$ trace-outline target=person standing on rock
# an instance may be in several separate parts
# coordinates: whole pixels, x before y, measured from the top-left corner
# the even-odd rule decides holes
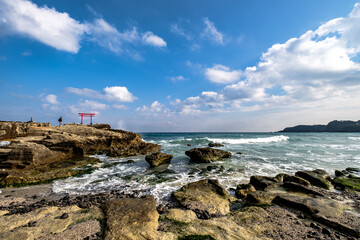
[[[62,124],[62,116],[58,119],[59,124],[59,128]]]

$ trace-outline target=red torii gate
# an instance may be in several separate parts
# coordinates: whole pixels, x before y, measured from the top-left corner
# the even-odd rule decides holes
[[[86,117],[90,117],[90,123],[92,126],[92,117],[96,114],[94,113],[78,113],[80,117],[81,115],[81,124],[83,124],[83,117],[85,116]]]

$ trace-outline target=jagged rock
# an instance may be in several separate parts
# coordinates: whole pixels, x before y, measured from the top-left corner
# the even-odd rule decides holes
[[[336,188],[353,190],[358,191],[360,191],[360,178],[357,177],[353,178],[342,176],[340,177],[335,177],[333,181],[334,184]]]
[[[245,198],[248,194],[256,191],[256,189],[250,184],[239,184],[236,189],[235,192],[236,197],[241,198]]]
[[[284,183],[289,182],[297,183],[308,187],[311,186],[310,182],[300,177],[296,176],[284,175],[283,180]]]
[[[251,176],[250,180],[250,184],[254,186],[256,190],[263,190],[266,188],[271,187],[275,187],[279,186],[278,182],[273,178],[265,176],[260,176],[254,175],[256,176]]]
[[[169,164],[171,160],[173,157],[174,156],[169,154],[157,152],[150,155],[147,155],[145,158],[145,160],[149,163],[151,167],[156,167],[163,164]]]
[[[312,171],[299,171],[295,173],[295,175],[304,179],[310,182],[312,185],[327,189],[332,189],[333,187],[330,181],[328,180],[330,176],[329,175],[326,171],[322,170],[316,170]]]
[[[208,146],[211,147],[224,147],[224,145],[219,143],[209,143]]]
[[[208,218],[214,216],[218,216],[226,214],[230,212],[230,196],[226,190],[219,184],[218,180],[201,180],[201,181],[190,183],[182,187],[178,190],[172,193],[171,198],[176,202],[182,206],[193,211],[203,218]]]
[[[217,149],[209,148],[195,148],[185,152],[186,155],[189,156],[192,161],[198,163],[208,163],[221,160],[221,159],[225,158],[229,158],[231,157],[231,153],[226,151]]]

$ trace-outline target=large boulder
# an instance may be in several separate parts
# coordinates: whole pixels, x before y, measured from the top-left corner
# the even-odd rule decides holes
[[[256,189],[250,184],[239,184],[236,189],[235,192],[236,197],[240,198],[244,198],[249,194],[253,192],[256,192]]]
[[[279,186],[277,179],[271,177],[254,175],[255,176],[251,176],[250,180],[250,184],[255,187],[256,190],[263,190],[267,188],[275,187]]]
[[[351,177],[351,174],[350,177],[343,176],[337,177],[335,177],[333,181],[336,188],[339,188],[345,190],[345,189],[350,190],[360,191],[360,178],[356,177]]]
[[[150,155],[147,155],[145,158],[145,160],[149,163],[151,167],[156,167],[163,164],[169,164],[171,160],[173,157],[174,156],[169,154],[157,152]]]
[[[217,216],[224,215],[230,212],[230,196],[226,190],[219,184],[218,180],[212,180],[209,179],[205,180],[201,180],[196,182],[190,183],[182,187],[178,190],[172,193],[171,198],[180,205],[197,213],[199,217],[208,218],[213,216]]]
[[[327,189],[331,189],[334,187],[333,186],[330,181],[331,181],[330,175],[325,171],[320,169],[316,169],[318,170],[310,171],[299,171],[295,173],[296,176],[304,179],[308,181],[313,185],[319,187]]]
[[[207,145],[210,147],[224,147],[224,145],[219,143],[214,143],[212,142]]]
[[[185,152],[186,155],[189,156],[192,161],[198,163],[208,163],[218,161],[223,159],[224,158],[229,158],[231,157],[231,153],[223,150],[215,149],[208,147],[210,148],[195,148]]]
[[[106,223],[107,229],[105,239],[144,239],[156,239],[155,237],[158,226],[158,221],[159,215],[156,209],[156,202],[153,196],[148,195],[143,198],[124,198],[111,200],[107,205],[106,213],[107,217]]]

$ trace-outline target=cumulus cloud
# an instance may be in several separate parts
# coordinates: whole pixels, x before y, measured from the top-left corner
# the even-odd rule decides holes
[[[182,118],[181,115],[198,114],[209,116],[211,112],[221,111],[237,115],[242,112],[256,116],[259,120],[263,115],[276,120],[269,120],[269,123],[279,125],[278,121],[289,114],[293,114],[297,120],[306,123],[311,119],[307,116],[313,116],[312,112],[320,112],[317,117],[323,121],[325,115],[330,120],[341,117],[354,117],[354,109],[359,108],[360,96],[360,65],[359,61],[360,47],[360,4],[356,4],[348,16],[331,20],[321,25],[317,29],[307,31],[301,36],[292,38],[283,43],[274,44],[261,56],[260,60],[256,65],[241,69],[231,70],[228,66],[216,65],[211,68],[206,68],[204,72],[207,79],[212,82],[226,84],[223,88],[216,92],[206,90],[197,96],[189,97],[184,100],[176,99],[170,103],[171,111],[180,114],[177,118]],[[208,21],[209,33],[213,25]]]
[[[57,96],[52,94],[48,95],[43,99],[50,104],[57,105],[55,104],[59,104],[59,103],[57,99]]]
[[[209,39],[213,42],[220,45],[224,45],[225,43],[224,38],[224,34],[218,31],[213,22],[212,22],[207,18],[203,18],[203,21],[205,25],[205,28],[203,32],[203,36]]]
[[[170,113],[170,110],[164,106],[164,105],[157,101],[154,101],[151,105],[147,106],[148,105],[141,106],[143,107],[139,107],[135,110],[145,115],[149,115],[156,116],[160,114],[166,114]]]
[[[138,59],[142,57],[130,48],[140,43],[157,47],[165,47],[166,43],[162,38],[149,31],[142,34],[138,33],[137,29],[134,27],[124,31],[120,31],[102,18],[98,18],[92,21],[82,23],[74,18],[70,17],[68,13],[64,12],[59,12],[54,8],[50,8],[46,6],[40,7],[28,0],[0,0],[0,13],[2,17],[0,25],[5,33],[10,34],[15,34],[28,37],[52,47],[58,50],[65,51],[72,53],[77,53],[81,46],[81,41],[85,40],[95,42],[100,46],[118,54],[125,52]]]
[[[144,33],[142,37],[142,42],[143,40],[144,44],[151,45],[157,47],[166,47],[167,45],[167,44],[161,37],[157,36],[151,32],[149,31],[148,31]]]
[[[217,64],[219,65],[215,65],[211,68],[207,68],[205,71],[205,75],[209,81],[216,83],[227,84],[232,83],[236,81],[240,80],[241,74],[242,72],[239,70],[235,70],[231,71],[228,67],[221,65]]]
[[[26,0],[0,0],[0,11],[3,18],[3,25],[7,25],[10,30],[14,33],[27,36],[57,49],[74,53],[77,53],[80,47],[80,40],[86,29],[85,25],[80,23],[68,15],[68,13],[62,13],[57,11],[53,8],[43,7],[39,7],[35,4]]]
[[[103,89],[104,93],[101,93],[97,91],[92,89],[84,88],[83,89],[77,88],[69,87],[65,89],[67,92],[75,94],[80,96],[84,96],[93,98],[102,99],[109,101],[128,102],[132,102],[136,100],[137,98],[125,87],[117,86],[113,86],[111,87],[107,87]]]
[[[81,109],[98,110],[103,110],[108,108],[109,106],[105,104],[98,102],[90,100],[86,100],[82,102],[80,102],[79,107],[83,108]]]

